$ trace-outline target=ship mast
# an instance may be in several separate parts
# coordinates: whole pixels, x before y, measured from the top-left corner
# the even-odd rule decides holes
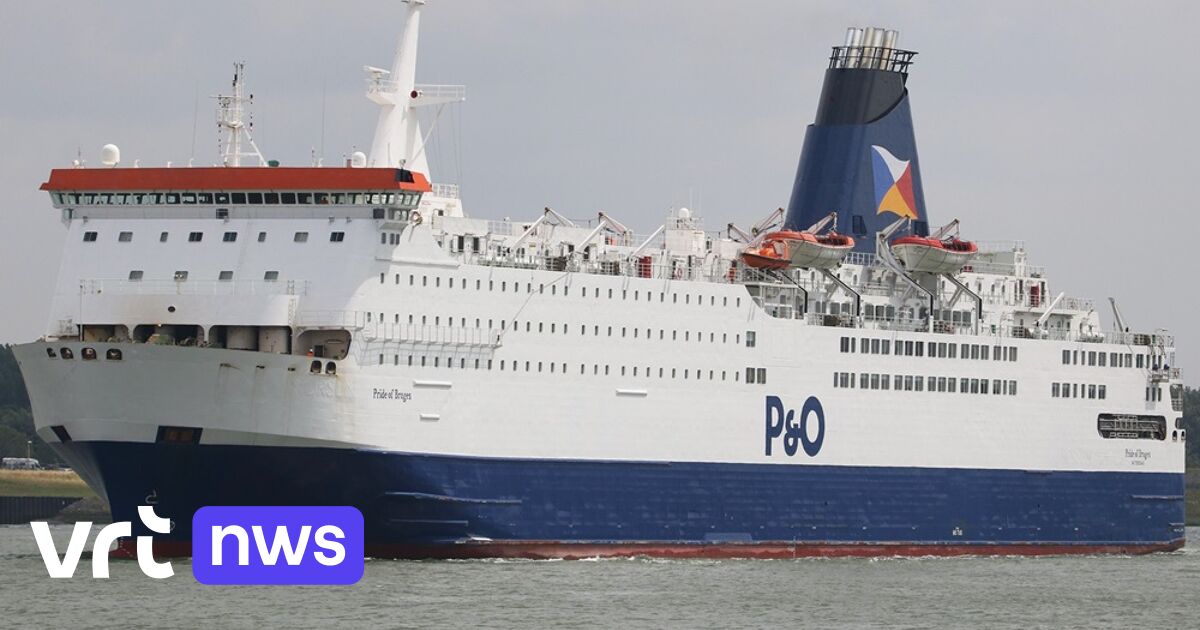
[[[250,132],[254,122],[243,121],[243,115],[249,105],[253,104],[253,95],[245,96],[244,91],[244,63],[238,62],[234,64],[235,71],[232,82],[232,95],[212,95],[217,102],[217,123],[219,131],[218,144],[224,166],[241,167],[241,157],[257,157],[260,166],[266,166],[267,162],[254,141]]]
[[[368,160],[368,166],[402,168],[422,173],[431,178],[425,149],[428,135],[422,135],[417,111],[419,107],[436,107],[439,115],[444,105],[465,101],[465,90],[464,86],[436,85],[416,85],[416,68],[420,15],[425,0],[403,0],[409,5],[407,17],[401,33],[394,62],[391,70],[368,66],[363,67],[368,74],[368,98],[380,106],[380,113]],[[436,118],[430,130],[436,125]]]

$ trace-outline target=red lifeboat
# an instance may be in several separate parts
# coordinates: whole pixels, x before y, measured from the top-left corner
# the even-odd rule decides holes
[[[892,241],[891,246],[892,250],[909,271],[956,274],[976,255],[978,249],[975,243],[956,238],[943,240],[911,235],[901,237]]]
[[[740,256],[743,262],[749,266],[758,269],[779,270],[786,269],[791,263],[788,252],[788,243],[780,239],[765,238],[759,243],[748,247],[741,252]]]
[[[768,233],[763,240],[780,240],[786,242],[791,267],[826,269],[837,267],[853,248],[856,243],[852,237],[834,232],[816,234],[806,231],[793,231],[787,230]]]

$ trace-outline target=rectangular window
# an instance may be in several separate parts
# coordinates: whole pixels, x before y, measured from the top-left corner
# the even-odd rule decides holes
[[[132,232],[124,231],[119,233],[118,242],[132,242]]]
[[[225,271],[220,271],[219,276],[219,281],[231,281],[233,278],[233,271],[229,270],[223,270]]]
[[[1056,382],[1052,384],[1052,397],[1056,398],[1060,397],[1060,384]]]
[[[217,208],[215,211],[215,219],[229,219],[229,210],[226,208]]]
[[[246,193],[242,192],[232,192],[231,195],[231,203],[236,204],[247,204],[247,197]]]
[[[169,234],[169,233],[164,231],[160,233],[160,237],[159,241],[163,243],[168,242]]]
[[[756,335],[755,331],[746,331],[746,347],[752,348],[756,346]]]
[[[308,232],[296,232],[294,235],[294,242],[298,243],[302,243],[307,242],[308,238]]]
[[[225,232],[223,235],[223,242],[236,242],[238,236],[238,232]]]
[[[330,242],[344,242],[345,233],[340,231],[335,232],[330,232]]]
[[[757,368],[757,376],[759,384],[766,384],[766,368]]]
[[[174,280],[178,282],[186,281],[188,277],[188,271],[184,270],[178,270],[180,271],[175,271],[174,276]]]
[[[144,272],[141,270],[132,270],[129,274],[128,279],[131,281],[139,281],[143,279]]]
[[[83,242],[95,242],[98,236],[97,232],[90,231],[83,234]]]
[[[203,237],[203,232],[189,232],[188,242],[201,242]]]
[[[273,281],[277,281],[279,276],[279,271],[266,271],[264,275],[264,281],[272,282]]]

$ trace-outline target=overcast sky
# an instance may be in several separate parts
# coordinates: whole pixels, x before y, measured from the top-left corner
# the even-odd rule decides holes
[[[644,233],[657,227],[669,206],[692,202],[713,230],[732,220],[746,224],[788,201],[805,126],[813,117],[827,55],[849,25],[897,27],[903,47],[919,51],[909,81],[929,216],[934,225],[959,217],[968,239],[1025,241],[1033,263],[1047,265],[1052,292],[1094,298],[1108,320],[1107,296],[1115,296],[1134,330],[1168,327],[1176,334],[1184,368],[1194,366],[1200,293],[1188,279],[1199,268],[1193,238],[1200,229],[1197,166],[1200,2],[832,2],[693,0],[431,0],[423,14],[418,80],[424,83],[465,83],[469,99],[448,119],[431,161],[435,180],[461,182],[467,213],[483,217],[533,216],[545,205],[583,219],[602,209]],[[187,163],[210,164],[217,158],[211,94],[227,89],[233,60],[246,61],[249,88],[255,95],[256,140],[268,157],[301,166],[323,145],[326,164],[370,143],[377,108],[363,96],[363,64],[389,67],[406,7],[392,2],[65,2],[0,2],[0,270],[0,342],[28,341],[42,334],[65,231],[45,194],[36,190],[51,168],[69,165],[78,148],[93,166],[104,143],[119,144],[125,164]]]

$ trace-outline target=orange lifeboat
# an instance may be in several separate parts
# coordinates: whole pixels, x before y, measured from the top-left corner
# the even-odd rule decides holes
[[[974,257],[978,250],[975,243],[956,238],[943,240],[912,235],[898,238],[891,242],[892,250],[909,271],[956,274]]]
[[[788,245],[786,241],[781,239],[773,239],[768,236],[762,240],[759,244],[751,246],[741,252],[740,256],[743,262],[752,268],[775,270],[787,269],[791,263],[788,251]]]
[[[766,234],[764,240],[781,240],[786,243],[791,267],[826,269],[837,267],[853,248],[856,243],[852,237],[832,232],[817,234],[806,231],[795,231],[785,230]]]

